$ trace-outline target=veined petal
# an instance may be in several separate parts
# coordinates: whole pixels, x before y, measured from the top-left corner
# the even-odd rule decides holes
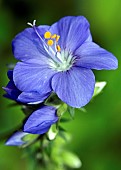
[[[41,95],[41,93],[44,94],[44,93],[46,94],[51,91],[51,89],[50,82],[52,77],[55,73],[56,72],[49,68],[48,67],[47,65],[42,65],[35,63],[30,63],[18,62],[14,69],[13,75],[13,79],[16,86],[19,90],[26,92],[34,91],[38,91]]]
[[[54,33],[55,34],[59,35],[58,22],[57,22],[53,24],[52,24],[49,29],[49,30],[53,36]]]
[[[12,45],[13,53],[16,59],[23,61],[25,61],[29,59],[40,59],[41,61],[41,57],[47,56],[45,57],[49,56],[48,55],[46,51],[43,46],[43,44],[40,39],[35,32],[33,28],[28,28],[26,29],[22,32],[17,35],[12,42]],[[41,26],[37,27],[38,31],[41,34],[39,35],[43,35],[45,31],[46,32],[49,28],[49,26]]]
[[[53,76],[52,81],[52,87],[53,89],[57,94],[60,99],[69,105],[73,107],[79,108],[86,105],[90,100],[92,97],[94,90],[95,82],[95,78],[93,73],[90,69],[86,69],[78,67],[71,67],[73,68],[68,71],[64,72],[60,72]]]
[[[104,49],[100,47],[97,44],[90,42],[86,43],[85,43],[76,50],[75,55],[79,58],[75,64],[76,66],[80,66],[86,68],[100,70],[104,69],[108,70],[115,69],[118,67],[118,62],[116,58],[115,59],[114,55]]]
[[[81,16],[76,17],[68,16],[69,17],[65,17],[59,20],[57,25],[56,25],[55,23],[55,27],[58,26],[57,27],[58,33],[60,36],[60,38],[59,43],[62,49],[66,49],[73,53],[76,49],[86,41],[92,41],[92,40],[89,29],[89,24],[85,17]],[[50,28],[51,30],[51,27]],[[56,28],[55,29],[56,31]]]
[[[46,93],[42,94],[41,92],[41,94],[37,92],[22,92],[18,97],[18,99],[17,100],[23,103],[33,104],[37,104],[43,102],[50,94],[51,93]]]
[[[36,111],[32,113],[28,119],[27,120],[24,126],[24,132],[26,132],[34,134],[41,134],[45,133],[49,130],[50,126],[56,122],[57,122],[58,118],[56,115],[56,108],[55,108],[51,106],[44,106],[42,107]]]

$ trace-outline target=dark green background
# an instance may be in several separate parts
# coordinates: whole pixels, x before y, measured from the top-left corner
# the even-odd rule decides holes
[[[100,81],[107,80],[107,85],[102,94],[101,94],[86,106],[87,114],[77,110],[74,120],[66,124],[65,128],[71,133],[72,133],[73,139],[69,145],[68,148],[78,154],[83,164],[81,170],[121,170],[121,74],[120,70],[121,52],[121,0],[60,0],[62,1],[48,0],[44,1],[40,0],[4,0],[0,2],[0,88],[6,85],[8,81],[6,74],[7,70],[6,64],[16,62],[11,51],[11,41],[15,35],[27,27],[27,22],[31,22],[36,19],[38,25],[43,24],[47,24],[49,25],[55,22],[62,17],[68,15],[84,15],[89,20],[94,41],[104,48],[113,53],[119,59],[119,68],[115,71],[94,71],[96,76],[96,80]],[[4,142],[0,142],[0,170],[27,170],[26,165],[26,160],[22,154],[22,150],[15,147],[4,146]],[[2,97],[3,91],[1,88],[0,108],[1,108],[0,117],[0,134],[8,131],[17,126],[22,120],[24,116],[19,107],[8,107],[8,104],[12,103],[12,102]]]

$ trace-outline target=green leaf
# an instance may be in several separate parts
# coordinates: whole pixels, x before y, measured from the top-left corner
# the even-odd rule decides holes
[[[59,126],[58,129],[59,127],[59,131],[61,131],[66,132],[66,131],[63,127]]]
[[[96,82],[93,96],[94,97],[101,93],[105,86],[106,86],[107,82],[103,81],[101,82]]]
[[[72,119],[65,118],[61,118],[60,122],[63,123],[70,122],[71,120]]]
[[[71,168],[80,168],[82,165],[81,161],[75,154],[68,151],[64,151],[62,154],[63,163],[67,166]]]
[[[71,117],[74,118],[75,112],[75,108],[74,108],[70,106],[68,106],[68,111]]]

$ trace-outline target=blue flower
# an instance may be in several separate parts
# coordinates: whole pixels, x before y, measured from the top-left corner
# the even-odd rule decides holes
[[[25,132],[20,131],[16,132],[7,140],[6,145],[20,146],[25,144],[30,141],[25,141],[21,140],[27,135],[32,134],[43,134],[47,132],[50,128],[52,124],[56,123],[58,120],[58,116],[56,114],[57,110],[56,108],[51,106],[46,106],[44,105],[37,110],[32,113],[29,117],[24,125],[23,131]]]
[[[58,121],[57,110],[55,107],[51,106],[46,106],[44,105],[37,110],[32,113],[27,120],[24,126],[24,127],[23,131],[28,133],[37,134],[43,134],[47,132],[50,128],[52,124],[56,123]]]
[[[9,82],[6,87],[3,87],[4,91],[5,89],[6,94],[4,94],[4,97],[9,98],[9,99],[14,100],[21,103],[26,104],[36,104],[40,103],[48,97],[49,93],[48,93],[45,95],[44,96],[39,94],[39,93],[35,91],[29,92],[23,92],[18,89],[15,85],[13,79],[13,71],[11,70],[9,70],[7,74],[10,81]]]
[[[95,83],[95,77],[92,71],[92,69],[100,70],[104,69],[109,70],[118,68],[118,63],[116,58],[111,53],[100,47],[92,41],[92,37],[90,32],[89,25],[88,21],[82,16],[75,17],[69,16],[61,19],[57,22],[50,26],[45,25],[36,27],[35,21],[31,24],[32,28],[28,28],[23,31],[16,36],[12,43],[13,48],[13,52],[16,59],[20,60],[15,67],[13,75],[13,79],[15,84],[18,89],[24,93],[23,98],[30,92],[35,92],[40,93],[41,102],[43,99],[41,96],[47,96],[53,91],[57,94],[59,98],[70,106],[79,108],[85,105],[89,102],[92,97],[94,91]]]
[[[21,132],[23,131],[19,131],[17,132],[16,132],[7,140],[6,145],[15,146],[20,146],[26,144],[26,142],[21,139],[23,138],[29,133]]]

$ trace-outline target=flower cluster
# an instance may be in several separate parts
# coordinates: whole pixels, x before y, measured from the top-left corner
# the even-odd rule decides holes
[[[73,17],[75,16],[69,16],[61,19],[55,23],[51,26],[43,25],[45,26],[36,26],[34,20],[33,24],[27,23],[32,27],[26,29],[22,32],[17,35],[12,42],[13,53],[16,59],[20,60],[16,65],[13,71],[9,71],[8,74],[10,81],[4,89],[8,93],[4,96],[26,105],[38,105],[42,102],[42,105],[30,115],[25,123],[23,130],[25,133],[40,134],[46,133],[49,130],[50,126],[58,121],[57,108],[50,106],[45,105],[44,102],[52,93],[55,93],[61,101],[74,108],[79,108],[84,106],[90,101],[92,97],[94,92],[95,82],[95,77],[92,71],[92,69],[100,70],[105,69],[107,70],[116,69],[118,65],[117,59],[109,52],[99,46],[92,41],[92,37],[90,31],[89,24],[85,17],[81,16]]]

